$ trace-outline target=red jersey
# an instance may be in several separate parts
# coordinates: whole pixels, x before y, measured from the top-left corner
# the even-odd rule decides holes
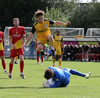
[[[22,26],[17,26],[19,27],[14,27],[10,28],[9,33],[9,37],[13,38],[12,39],[12,44],[16,45],[15,46],[15,49],[19,49],[23,47],[23,35],[24,37],[26,33],[25,32],[25,28]],[[11,46],[11,48],[12,48],[12,47]]]
[[[0,50],[1,50],[5,49],[3,47],[3,43],[4,37],[3,32],[0,31]]]

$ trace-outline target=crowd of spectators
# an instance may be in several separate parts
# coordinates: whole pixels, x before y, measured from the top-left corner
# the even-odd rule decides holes
[[[84,62],[91,61],[100,61],[100,45],[96,45],[92,44],[88,45],[85,43],[82,45],[75,45],[71,43],[72,44],[66,45],[64,45],[64,52],[62,56],[62,60],[65,61],[86,61]],[[34,57],[33,56],[35,51],[36,46],[35,48],[35,43],[32,39],[32,43],[31,41],[29,45],[30,47],[30,56]],[[51,48],[48,52],[48,47],[47,49],[46,47],[47,51],[45,49],[45,52],[49,55],[47,56],[48,55],[44,55],[48,57],[51,56],[52,56]]]
[[[100,61],[100,45],[86,45],[86,43],[83,44],[85,45],[75,45],[69,44],[71,45],[65,45],[64,49],[64,53],[62,59],[66,61]]]

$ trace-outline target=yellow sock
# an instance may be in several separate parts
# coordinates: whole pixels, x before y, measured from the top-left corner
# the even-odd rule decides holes
[[[61,66],[61,59],[59,59],[59,66]]]
[[[18,56],[16,56],[15,60],[18,60]]]

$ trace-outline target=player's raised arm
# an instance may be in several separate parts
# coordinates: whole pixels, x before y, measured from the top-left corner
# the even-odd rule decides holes
[[[62,26],[66,26],[70,24],[72,23],[69,21],[65,23],[66,22],[54,21],[54,24]]]
[[[26,46],[33,36],[33,35],[35,32],[35,27],[33,26],[31,31],[26,40],[25,45]]]
[[[33,35],[31,32],[30,33],[27,38],[25,44],[26,47],[28,43],[31,39]]]

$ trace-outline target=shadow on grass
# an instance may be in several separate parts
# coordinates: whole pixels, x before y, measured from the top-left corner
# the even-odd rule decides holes
[[[13,79],[5,78],[0,78],[0,80],[7,79],[11,80],[18,79],[22,79],[20,78],[11,78]]]
[[[0,87],[0,89],[38,89],[42,90],[47,89],[53,89],[51,88],[38,87],[29,87],[21,86],[18,86],[14,87]],[[63,87],[58,87],[59,89]],[[64,86],[63,88],[65,88]],[[55,89],[56,89],[56,88],[55,87]]]
[[[0,78],[0,80],[5,79],[9,79],[7,78]]]
[[[100,78],[100,76],[91,76],[91,78]]]
[[[42,87],[29,87],[21,86],[17,86],[15,87],[0,87],[0,89],[45,89]]]

